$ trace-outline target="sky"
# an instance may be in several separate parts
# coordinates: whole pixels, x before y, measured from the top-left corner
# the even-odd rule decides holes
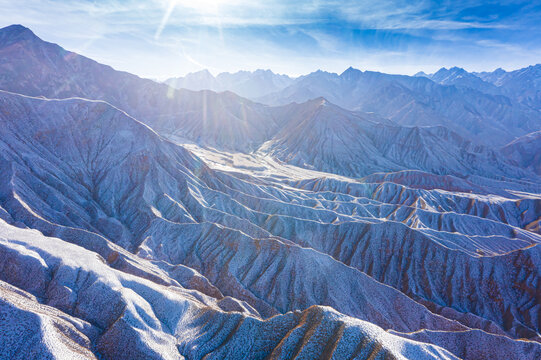
[[[443,67],[459,66],[471,71],[490,71],[499,67],[512,70],[541,62],[541,0],[525,1],[484,1],[330,0],[148,0],[105,0],[99,1],[77,0],[0,0],[0,27],[21,24],[31,29],[41,38],[121,70],[160,80],[208,68],[214,74],[227,71],[266,69],[295,76],[309,73],[318,69],[340,73],[350,66],[360,69],[410,75],[419,71],[434,72]]]

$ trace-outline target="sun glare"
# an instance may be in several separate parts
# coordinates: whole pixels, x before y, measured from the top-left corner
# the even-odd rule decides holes
[[[167,24],[172,14],[176,8],[180,8],[189,9],[197,12],[197,13],[208,21],[216,22],[220,21],[215,17],[219,14],[221,5],[227,4],[231,5],[235,3],[235,1],[219,0],[199,0],[195,1],[191,0],[167,0],[164,4],[165,12],[163,17],[155,34],[155,38],[159,38],[163,30]]]
[[[190,0],[170,0],[174,7],[179,6],[190,9],[194,9],[200,11],[201,13],[205,13],[216,14],[219,10],[220,6],[224,4],[229,3],[227,0],[196,0],[198,1]]]

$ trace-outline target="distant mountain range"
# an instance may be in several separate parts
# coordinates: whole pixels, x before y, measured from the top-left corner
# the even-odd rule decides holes
[[[399,75],[391,75],[368,71],[364,72],[351,68],[339,75],[320,71],[299,78],[291,85],[280,91],[258,99],[267,104],[284,104],[292,102],[302,102],[315,97],[321,96],[345,109],[376,113],[391,120],[400,125],[411,126],[426,126],[443,125],[474,141],[491,145],[503,145],[529,132],[539,130],[540,110],[505,96],[486,93],[477,88],[450,85],[448,78],[440,75],[445,84],[440,84],[424,77],[415,77]]]
[[[529,67],[509,72],[502,69],[498,69],[492,72],[469,73],[463,69],[455,67],[450,69],[443,68],[433,74],[424,76],[434,81],[443,85],[453,85],[459,87],[475,89],[485,93],[506,96],[521,104],[525,105],[537,110],[541,110],[541,64],[537,64]],[[416,74],[418,76],[423,74]]]
[[[529,67],[508,72],[502,69],[498,69],[492,72],[470,72],[458,67],[448,68],[442,68],[434,74],[427,74],[421,71],[413,77],[425,77],[439,84],[465,89],[476,90],[487,95],[502,95],[508,97],[517,102],[537,110],[541,110],[541,63]],[[316,75],[327,74],[330,78],[334,77],[335,79],[341,75],[321,71],[297,78],[276,74],[269,70],[261,70],[251,71],[241,71],[234,73],[220,73],[215,77],[207,70],[190,73],[185,76],[167,79],[164,83],[178,89],[182,88],[192,90],[211,90],[219,92],[232,91],[244,97],[265,102],[273,102],[272,98],[279,95],[275,94],[266,99],[265,97],[273,93],[278,93],[300,81],[306,77],[310,77],[317,82]],[[312,90],[312,94],[307,94],[308,98],[325,97],[324,92]],[[349,68],[345,73],[354,73],[357,69]],[[310,92],[310,84],[305,83],[306,91]],[[353,104],[345,107],[355,109],[357,105]],[[344,104],[348,103],[351,99],[345,99]],[[357,81],[354,77],[350,77],[350,80]],[[334,102],[343,106],[338,100]],[[359,86],[353,84],[349,86]]]
[[[536,359],[541,357],[541,217],[540,138],[541,119],[535,98],[536,66],[519,71],[472,74],[457,68],[412,77],[361,71],[351,68],[339,75],[320,71],[293,80],[264,70],[212,76],[204,71],[180,80],[197,90],[179,89],[122,72],[42,40],[22,25],[0,28],[0,322],[0,358],[167,359]],[[234,93],[230,86],[249,93],[251,100]],[[206,89],[208,83],[222,88]]]
[[[210,90],[219,92],[226,91],[231,91],[236,93],[241,96],[249,98],[257,98],[283,89],[293,83],[294,79],[286,75],[282,75],[276,74],[269,70],[264,70],[260,69],[252,72],[248,71],[241,71],[234,73],[220,73],[215,77],[207,70],[190,73],[183,77],[171,78],[165,81],[166,84],[178,89],[182,88],[192,90]]]
[[[361,71],[350,68],[340,75],[319,71],[294,79],[267,71],[259,70],[254,72],[222,73],[215,78],[206,70],[190,74],[182,78],[170,79],[165,82],[173,87],[195,90],[231,91],[248,98],[271,105],[280,105],[322,97],[348,110],[376,113],[401,125],[412,126],[422,126],[443,125],[458,132],[466,138],[491,145],[502,145],[530,132],[538,130],[541,113],[541,65],[536,65],[510,72],[499,69],[490,73],[470,73],[460,68],[441,69],[433,74],[418,73],[414,77]]]
[[[50,98],[77,97],[104,100],[169,136],[227,150],[253,151],[268,142],[262,150],[289,155],[280,159],[311,168],[352,176],[364,176],[376,171],[394,171],[408,168],[444,174],[464,173],[464,165],[442,163],[436,160],[443,157],[449,159],[448,154],[434,154],[435,148],[429,144],[446,144],[451,138],[454,144],[440,148],[448,152],[457,147],[458,162],[464,164],[471,162],[469,157],[480,150],[465,144],[471,132],[463,131],[465,124],[442,122],[457,134],[439,130],[397,128],[397,119],[381,120],[370,114],[345,110],[331,104],[325,108],[326,115],[319,120],[306,119],[307,114],[315,114],[315,108],[322,100],[308,101],[283,107],[270,107],[244,99],[230,92],[218,93],[207,91],[172,90],[167,86],[126,73],[116,71],[109,67],[41,40],[28,29],[15,26],[3,31],[0,37],[0,56],[5,59],[0,65],[0,87],[13,92]],[[359,91],[364,86],[365,90],[397,88],[401,93],[407,89],[401,82],[420,88],[429,87],[423,91],[450,101],[446,96],[455,97],[457,103],[467,101],[455,87],[440,86],[427,79],[362,72],[350,68],[341,75],[318,72],[304,77],[284,90],[309,88],[325,90],[329,98],[342,102],[336,95],[349,86],[355,86]],[[306,134],[319,128],[325,121],[331,121],[312,141],[324,141],[348,137],[347,141],[329,146],[317,147],[340,161],[332,162],[317,160],[322,153],[310,155],[313,142],[302,145],[295,141],[284,142],[284,135],[303,141],[308,138],[297,134]],[[403,144],[393,151],[380,149],[375,157],[375,148],[351,151],[359,143],[366,147],[375,142],[373,146],[390,141],[380,137],[395,134],[414,134],[420,137],[417,146]],[[501,121],[490,126],[476,123],[467,124],[470,131],[478,129],[488,136],[509,138],[508,123]],[[413,101],[407,116],[424,126],[432,125],[420,120],[428,113],[435,114],[423,104]],[[394,124],[396,130],[374,132],[361,123],[371,124],[361,119],[375,119],[388,125]],[[491,176],[501,173],[502,164],[492,169],[485,168],[482,172]],[[532,128],[541,125],[541,117],[531,117]],[[526,119],[512,131],[519,133],[529,123]],[[475,92],[492,106],[494,98]],[[522,173],[506,169],[508,176],[521,177]],[[409,154],[412,150],[424,152],[422,159]],[[459,116],[470,118],[471,112],[459,112]],[[333,79],[336,90],[327,83]],[[402,96],[391,101],[402,103]],[[369,135],[372,140],[359,141]],[[291,128],[300,124],[307,128]],[[318,80],[322,83],[318,86],[312,84]],[[382,107],[394,107],[390,103]]]

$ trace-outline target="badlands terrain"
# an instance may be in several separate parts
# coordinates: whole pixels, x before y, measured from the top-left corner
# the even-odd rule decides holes
[[[295,79],[265,71],[220,74],[198,73],[160,83],[117,70],[44,41],[22,25],[13,25],[0,30],[0,359],[540,359],[541,349],[541,64],[510,72],[472,73],[456,68],[404,77],[348,68],[342,75],[319,71]]]

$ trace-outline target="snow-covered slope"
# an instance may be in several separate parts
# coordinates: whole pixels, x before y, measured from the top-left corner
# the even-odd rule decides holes
[[[412,359],[458,359],[442,348],[392,335],[369,323],[344,316],[327,307],[312,307],[302,312],[290,312],[265,321],[244,311],[223,311],[219,306],[219,301],[194,290],[188,290],[171,279],[169,284],[153,281],[142,276],[111,268],[111,262],[90,251],[56,238],[46,237],[34,230],[16,228],[0,220],[0,323],[2,332],[0,354],[2,358],[19,359],[25,358],[40,359],[54,358],[63,359],[180,359],[242,359],[248,357],[254,359],[271,358],[275,359],[310,358],[321,355],[340,358],[373,356]],[[23,274],[32,274],[31,282]]]

